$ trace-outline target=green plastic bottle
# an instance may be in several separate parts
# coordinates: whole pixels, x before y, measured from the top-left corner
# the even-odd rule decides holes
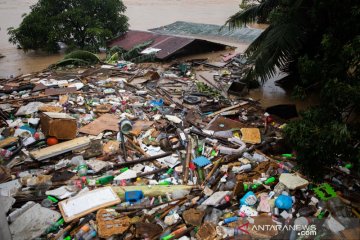
[[[158,185],[161,185],[166,186],[171,185],[171,182],[164,180],[166,181],[159,182]]]
[[[120,169],[121,174],[122,173],[130,169],[127,167]]]
[[[105,176],[100,178],[96,180],[96,184],[99,185],[104,185],[109,183],[113,181],[114,177],[115,176],[108,175],[110,176]]]
[[[272,183],[275,182],[276,178],[275,177],[271,177],[269,178],[263,183],[267,185]]]
[[[56,232],[64,223],[65,222],[63,218],[60,218],[60,219],[49,227],[46,231],[47,235],[49,233]]]
[[[169,168],[166,173],[169,175],[171,175],[173,173],[174,169],[173,168]]]
[[[47,199],[48,199],[54,203],[58,203],[58,199],[54,197],[50,196],[48,196]]]
[[[254,190],[256,189],[260,186],[262,185],[258,183],[254,183],[256,184],[251,185],[251,189]]]
[[[347,165],[346,163],[345,168],[350,169],[354,166],[350,163],[348,164]]]

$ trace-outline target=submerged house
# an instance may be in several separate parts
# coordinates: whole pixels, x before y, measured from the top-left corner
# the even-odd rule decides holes
[[[193,54],[203,53],[215,51],[223,50],[228,46],[223,44],[213,42],[201,39],[186,37],[182,37],[170,35],[156,33],[144,31],[139,31],[131,30],[126,33],[112,40],[108,43],[108,47],[112,47],[117,46],[122,48],[127,51],[131,49],[136,46],[145,42],[152,41],[151,45],[144,51],[144,55],[150,52],[155,53],[156,58],[159,60],[166,60],[182,56]]]

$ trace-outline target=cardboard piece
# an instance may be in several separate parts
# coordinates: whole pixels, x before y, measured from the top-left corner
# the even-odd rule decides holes
[[[199,230],[196,234],[196,238],[198,239],[207,240],[211,240],[216,239],[217,234],[216,230],[216,226],[214,223],[210,222],[205,222],[199,229]]]
[[[110,111],[112,107],[112,105],[110,104],[103,104],[96,106],[95,112],[102,113],[106,113],[110,112]]]
[[[136,223],[135,224],[135,236],[139,239],[151,239],[159,235],[163,232],[163,230],[160,225],[152,223],[138,222]]]
[[[40,109],[37,109],[41,112],[57,112],[57,113],[62,111],[63,109],[63,107],[59,106],[48,105],[44,105],[38,108]]]
[[[254,144],[258,144],[261,143],[261,137],[260,130],[257,128],[241,128],[242,137],[241,140],[246,143]]]
[[[99,237],[104,238],[108,238],[114,235],[122,234],[129,229],[130,225],[131,227],[130,218],[126,216],[120,218],[118,217],[119,213],[112,209],[102,209],[97,212],[96,217],[97,224]]]
[[[81,137],[68,141],[64,142],[45,148],[37,150],[32,151],[30,152],[30,156],[35,159],[40,161],[45,159],[65,153],[74,150],[87,146],[90,144],[90,139],[87,137]]]
[[[291,190],[299,189],[302,188],[306,187],[309,183],[307,180],[300,177],[294,174],[287,173],[283,173],[280,175],[279,182],[280,182],[284,184],[285,186]]]
[[[76,137],[77,131],[77,123],[76,119],[65,113],[48,112],[44,112],[40,117],[41,121],[41,128],[43,133],[47,136],[55,137],[61,140],[66,140],[73,139]]]
[[[59,206],[60,210],[65,222],[69,222],[77,218],[80,218],[86,215],[99,209],[111,206],[120,203],[120,199],[117,195],[112,189],[111,187],[102,187],[104,188],[99,188],[76,196],[72,198],[59,202]]]
[[[118,132],[119,128],[118,123],[119,123],[119,119],[116,115],[110,114],[104,114],[89,124],[79,129],[79,132],[91,135],[95,135],[96,136],[103,132],[103,131],[108,130]]]
[[[136,136],[139,136],[143,130],[144,131],[145,131],[149,129],[154,123],[153,121],[145,121],[139,120],[137,121],[136,121],[131,132],[130,133]]]
[[[2,165],[0,165],[0,184],[5,183],[11,180],[12,180],[11,174],[11,170],[8,168]]]
[[[205,211],[203,211],[196,209],[192,208],[183,212],[182,216],[187,225],[188,224],[195,226],[200,226],[202,222],[202,220],[205,214]]]
[[[103,145],[103,154],[107,155],[111,155],[117,153],[119,150],[120,146],[120,142],[112,140],[108,142]]]

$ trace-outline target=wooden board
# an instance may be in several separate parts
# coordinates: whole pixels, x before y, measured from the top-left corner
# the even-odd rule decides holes
[[[89,124],[79,129],[79,132],[96,136],[106,130],[108,130],[118,132],[119,130],[119,125],[118,127],[119,120],[117,116],[113,114],[104,114]]]
[[[60,95],[72,93],[76,93],[77,91],[76,87],[69,87],[65,88],[54,88],[46,89],[45,91],[45,95],[49,96],[56,95]]]
[[[90,139],[87,137],[81,137],[68,141],[64,142],[48,147],[30,152],[30,156],[35,159],[40,161],[45,159],[65,153],[76,149],[81,148],[90,144]]]
[[[213,117],[217,115],[222,113],[223,112],[229,111],[240,107],[245,105],[249,103],[245,101],[243,102],[242,102],[238,104],[225,108],[222,109],[207,116],[209,117]]]
[[[0,141],[0,148],[3,148],[13,143],[16,143],[18,139],[17,137],[9,137],[5,139]]]
[[[76,196],[60,202],[58,205],[65,222],[69,222],[75,219],[80,218],[99,209],[107,207],[112,206],[121,202],[120,198],[116,194],[111,187],[102,187],[104,188],[99,188]]]

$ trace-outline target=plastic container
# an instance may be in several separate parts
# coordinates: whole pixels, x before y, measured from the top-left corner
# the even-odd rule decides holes
[[[77,172],[79,176],[86,176],[87,174],[88,169],[87,165],[82,156],[75,156],[77,157],[73,157],[71,161],[72,163],[73,164],[77,166]]]
[[[143,192],[141,191],[136,190],[134,191],[126,191],[125,194],[125,200],[126,202],[135,203],[140,202],[141,199],[144,198]]]
[[[97,232],[94,230],[92,230],[82,236],[80,239],[83,240],[90,240],[96,237],[97,236]]]
[[[76,233],[75,237],[76,239],[80,239],[84,234],[90,231],[90,227],[89,224],[85,224],[87,225],[82,226],[78,232]]]
[[[275,201],[275,206],[280,209],[288,210],[292,208],[292,198],[290,196],[284,195],[280,195]]]
[[[219,235],[223,237],[224,238],[228,237],[232,237],[237,236],[241,234],[241,231],[239,229],[235,228],[225,227],[221,226],[217,226],[216,230],[218,234]]]
[[[268,178],[268,179],[264,181],[264,184],[268,185],[276,181],[276,178],[275,177],[272,177]]]
[[[234,222],[235,222],[240,218],[236,216],[233,217],[225,218],[223,222],[225,223],[223,224],[228,224]]]
[[[215,224],[218,224],[220,218],[222,214],[222,211],[218,209],[214,208],[213,208],[211,212],[211,213],[206,216],[204,221],[207,222],[205,221],[211,222]]]
[[[257,200],[256,196],[255,196],[254,192],[250,191],[246,193],[240,200],[240,205],[252,206],[256,204]]]
[[[99,185],[104,185],[109,183],[113,181],[114,177],[115,176],[111,176],[111,175],[109,176],[104,176],[96,180],[96,184]]]

